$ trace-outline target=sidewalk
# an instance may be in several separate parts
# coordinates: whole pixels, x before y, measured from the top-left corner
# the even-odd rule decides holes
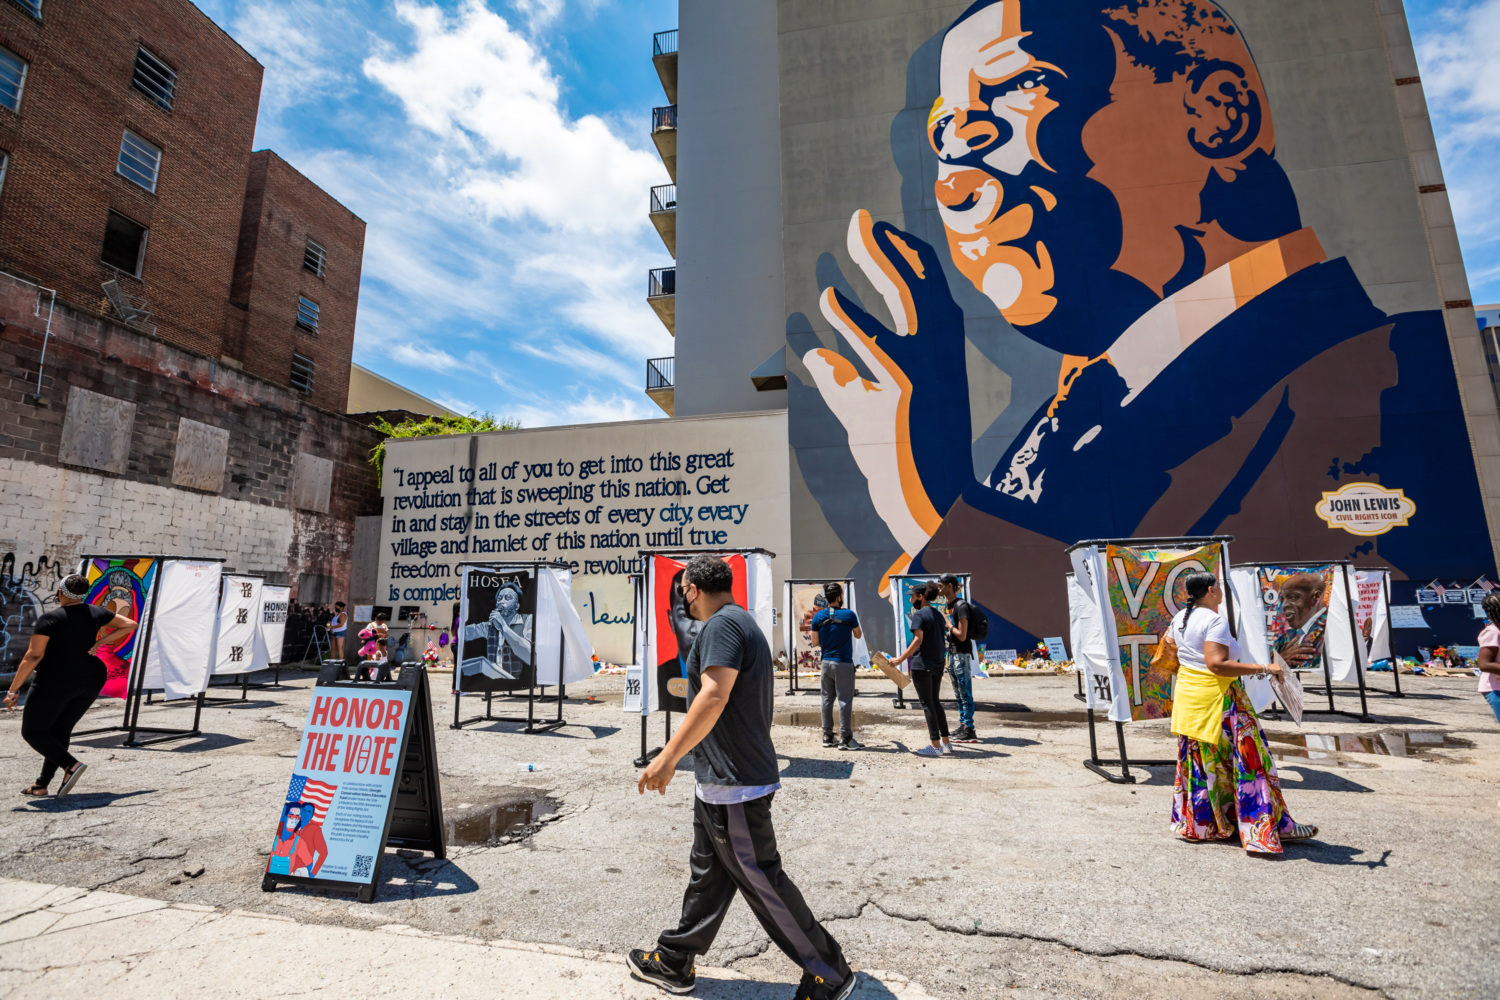
[[[327,998],[361,998],[400,994],[474,1000],[515,997],[531,1000],[663,997],[655,987],[630,979],[621,956],[546,945],[430,934],[397,923],[370,930],[301,922],[285,917],[0,878],[0,969],[6,997],[21,1000],[108,995],[113,1000],[191,996],[197,999],[296,996],[314,993]],[[759,982],[727,969],[700,968],[696,997],[721,1000],[786,999],[788,985]],[[928,1000],[922,987],[885,976],[862,974],[855,997]]]

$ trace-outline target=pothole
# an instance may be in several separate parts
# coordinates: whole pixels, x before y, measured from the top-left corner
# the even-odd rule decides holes
[[[558,819],[556,800],[546,797],[532,798],[523,793],[512,792],[483,798],[475,796],[473,801],[461,801],[446,807],[443,814],[448,846],[497,846],[526,839],[543,826]]]
[[[1413,758],[1431,762],[1453,763],[1456,759],[1433,753],[1440,750],[1472,749],[1475,745],[1472,741],[1441,732],[1392,730],[1370,734],[1295,734],[1267,733],[1266,738],[1277,756],[1296,757],[1310,759],[1330,759],[1329,754],[1362,754]]]

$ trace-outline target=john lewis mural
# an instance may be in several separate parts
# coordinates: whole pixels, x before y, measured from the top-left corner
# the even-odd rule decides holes
[[[882,589],[890,573],[972,571],[975,598],[992,612],[991,646],[1019,647],[1065,625],[1063,545],[1087,538],[1230,533],[1240,559],[1358,558],[1422,577],[1439,564],[1488,572],[1493,560],[1444,323],[1389,77],[1330,83],[1384,57],[1371,4],[1239,4],[1236,13],[1266,25],[1267,52],[1221,5],[1193,0],[980,0],[908,55],[905,108],[891,106],[885,149],[898,173],[899,210],[873,168],[819,193],[854,190],[889,209],[842,203],[844,223],[792,205],[787,242],[788,329],[792,444],[799,468],[828,525],[853,557],[858,586]],[[1353,481],[1406,491],[1419,511],[1406,525],[1369,539],[1332,528],[1314,512],[1323,495]],[[1343,37],[1324,20],[1346,7],[1376,48],[1320,56],[1317,32]],[[784,186],[794,186],[811,162],[783,129]],[[1294,170],[1278,159],[1277,119],[1299,135]],[[851,136],[851,151],[874,151],[857,127],[826,127],[827,143]],[[820,97],[831,107],[859,98],[830,76]],[[1365,286],[1350,257],[1369,262],[1375,281]],[[1327,125],[1334,114],[1362,119],[1349,128]]]

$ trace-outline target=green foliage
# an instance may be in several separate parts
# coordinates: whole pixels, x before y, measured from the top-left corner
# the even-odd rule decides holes
[[[430,416],[420,419],[411,418],[394,425],[382,417],[370,425],[386,439],[420,437],[493,431],[515,430],[521,427],[520,421],[514,418],[496,418],[493,414],[486,413],[464,416]],[[379,480],[383,483],[383,465],[387,440],[383,440],[371,451],[370,462],[375,468]]]

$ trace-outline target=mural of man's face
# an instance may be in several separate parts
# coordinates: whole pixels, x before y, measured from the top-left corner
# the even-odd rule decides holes
[[[301,808],[295,806],[287,810],[284,828],[285,832],[289,834],[296,832],[300,824],[301,816]]]
[[[1282,613],[1289,626],[1293,628],[1299,628],[1311,618],[1321,605],[1324,583],[1322,575],[1313,573],[1300,573],[1288,579],[1281,590]]]
[[[519,596],[513,588],[505,587],[497,591],[495,605],[497,611],[500,615],[508,620],[513,617],[517,610],[520,602]]]
[[[1192,264],[1208,270],[1245,249],[1211,222],[1203,224],[1199,196],[1215,171],[1222,182],[1232,181],[1249,154],[1275,147],[1264,92],[1243,40],[1225,16],[1210,5],[1179,0],[1157,0],[1137,10],[1111,4],[997,0],[954,24],[944,38],[940,60],[940,95],[929,116],[928,138],[940,162],[934,192],[954,265],[1021,331],[1067,354],[1097,356],[1128,321],[1153,304],[1186,266],[1185,226],[1204,251]],[[1084,310],[1088,293],[1112,299],[1126,315],[1118,327],[1064,314]],[[1153,56],[1154,65],[1142,65],[1140,37],[1183,37],[1192,56]]]

